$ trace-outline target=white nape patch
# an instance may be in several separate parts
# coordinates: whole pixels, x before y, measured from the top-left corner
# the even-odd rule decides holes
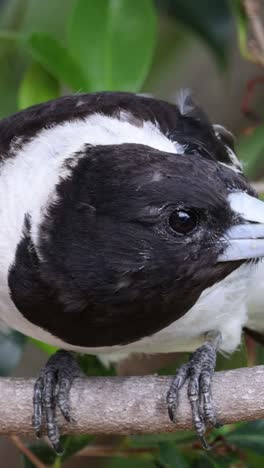
[[[248,193],[237,191],[239,192],[233,192],[228,195],[228,199],[230,206],[233,211],[241,216],[244,220],[253,222],[264,223],[264,202],[254,197],[247,194]]]

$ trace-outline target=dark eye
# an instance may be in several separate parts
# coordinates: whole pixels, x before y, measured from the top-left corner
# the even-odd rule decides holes
[[[197,215],[194,211],[190,210],[176,210],[170,215],[169,220],[169,224],[172,229],[177,233],[183,235],[191,233],[195,228],[197,224],[198,219]]]

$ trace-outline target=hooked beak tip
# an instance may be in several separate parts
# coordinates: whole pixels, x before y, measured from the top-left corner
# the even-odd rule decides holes
[[[245,260],[256,259],[264,256],[264,202],[243,192],[236,192],[229,195],[228,199],[232,210],[241,218],[246,222],[232,227],[226,232],[225,237],[228,241],[228,245],[222,254],[219,255],[217,261],[222,262]]]

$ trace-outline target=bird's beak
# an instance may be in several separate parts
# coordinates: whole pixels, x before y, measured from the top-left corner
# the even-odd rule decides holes
[[[225,239],[227,240],[228,244],[223,253],[219,255],[217,261],[220,262],[236,261],[264,257],[264,202],[243,192],[236,192],[229,195],[228,200],[232,210],[242,218],[245,222],[230,228],[225,234]]]

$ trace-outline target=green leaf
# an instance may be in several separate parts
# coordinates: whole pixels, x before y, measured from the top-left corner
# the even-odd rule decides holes
[[[198,439],[194,431],[181,431],[173,433],[149,434],[141,435],[137,435],[129,437],[128,442],[129,446],[138,447],[149,447],[158,446],[162,443],[168,443],[175,442],[178,444],[176,445],[185,444]]]
[[[159,461],[162,467],[167,468],[187,468],[188,464],[186,460],[179,450],[177,448],[174,443],[169,443],[163,442],[161,443],[160,444],[160,452]]]
[[[189,29],[195,34],[199,36],[212,50],[221,65],[226,64],[229,50],[231,44],[232,24],[232,17],[228,0],[201,0],[197,1],[189,0],[159,0],[158,5],[160,9],[172,16],[176,19],[178,23],[182,24]]]
[[[264,346],[256,343],[256,365],[263,365],[264,363]]]
[[[226,435],[226,439],[229,443],[234,444],[239,448],[243,448],[250,449],[259,454],[264,456],[264,442],[263,444],[264,436],[264,420],[258,420],[260,421],[251,422],[244,424],[240,426],[235,430]]]
[[[90,435],[82,434],[83,435],[73,436],[66,436],[62,437],[62,444],[64,448],[64,453],[61,458],[60,456],[61,461],[64,461],[88,445],[95,440],[95,436],[94,435]]]
[[[33,0],[22,0],[26,5],[24,14],[22,18],[22,24],[19,30],[27,34],[39,31],[50,34],[58,39],[62,39],[65,35],[67,25],[75,0]]]
[[[88,77],[91,87],[90,91],[107,90],[114,90],[139,91],[143,84],[151,63],[155,45],[156,25],[156,18],[151,0],[99,0],[95,1],[78,0],[72,16],[69,32],[69,49],[82,68],[86,77]]]
[[[259,126],[251,130],[251,135],[243,136],[239,139],[237,147],[237,153],[239,157],[244,164],[244,170],[247,176],[252,178],[258,175],[259,171],[263,170],[264,166],[264,130],[263,126]]]
[[[219,468],[225,466],[225,468],[230,468],[231,464],[226,465],[226,462],[222,463],[212,457],[212,456],[205,452],[200,452],[194,459],[190,466],[193,468]]]
[[[156,464],[150,460],[139,459],[135,458],[131,459],[127,458],[115,457],[113,458],[102,466],[105,468],[157,468]]]
[[[54,451],[49,445],[44,442],[40,441],[41,442],[35,442],[31,444],[28,444],[27,446],[33,454],[37,456],[45,465],[51,465],[54,463],[56,459],[56,455]],[[27,468],[35,468],[35,465],[24,455],[22,456],[24,467]]]
[[[31,342],[35,344],[38,348],[45,352],[49,355],[51,355],[55,353],[59,348],[52,346],[40,341],[33,338],[29,338]]]
[[[82,354],[78,354],[77,357],[77,361],[84,373],[88,376],[112,376],[116,375],[115,369],[112,365],[108,367],[104,366],[102,363],[96,356],[92,355]]]
[[[55,98],[59,96],[60,92],[60,87],[58,81],[48,72],[40,65],[34,62],[27,70],[21,83],[18,92],[18,105],[19,109],[23,109],[35,104],[47,101]]]
[[[85,447],[94,440],[95,436],[91,435],[80,435],[76,436],[64,436],[60,439],[64,448],[64,452],[62,456],[58,457],[53,450],[47,443],[43,442],[37,442],[28,445],[28,447],[34,455],[35,454],[45,465],[52,465],[57,467],[61,465],[64,461]],[[33,468],[34,466],[27,457],[23,456],[24,466],[27,468]]]
[[[89,89],[88,81],[84,76],[79,66],[71,56],[68,50],[56,39],[45,33],[34,33],[25,40],[25,44],[32,57],[46,69],[56,78],[69,86],[72,90],[85,92]]]
[[[17,90],[20,81],[24,73],[25,67],[25,57],[21,53],[16,46],[16,40],[11,44],[9,40],[0,40],[0,71],[1,69],[0,78],[0,100],[1,104],[0,109],[0,119],[17,111]]]
[[[15,331],[8,330],[6,331],[1,331],[0,334],[0,375],[3,376],[9,375],[19,362],[20,361],[27,338],[23,335]]]
[[[249,450],[243,450],[243,455],[244,453],[247,462],[246,467],[247,468],[263,468],[263,456],[261,455],[259,455]]]
[[[241,54],[247,59],[251,58],[250,57],[250,54],[248,50],[248,20],[243,4],[241,0],[232,0],[230,3],[231,8],[236,22],[238,38],[239,45]]]

